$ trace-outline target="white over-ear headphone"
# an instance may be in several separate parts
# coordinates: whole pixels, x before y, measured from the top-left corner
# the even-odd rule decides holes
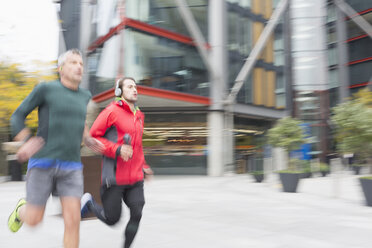
[[[115,96],[120,97],[122,96],[122,91],[120,87],[119,86],[120,79],[119,78],[116,82],[115,89]]]

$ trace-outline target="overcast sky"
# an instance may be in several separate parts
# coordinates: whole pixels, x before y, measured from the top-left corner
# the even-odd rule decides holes
[[[15,62],[28,66],[32,60],[47,61],[56,60],[58,55],[58,22],[56,6],[52,0],[0,0],[0,61]]]

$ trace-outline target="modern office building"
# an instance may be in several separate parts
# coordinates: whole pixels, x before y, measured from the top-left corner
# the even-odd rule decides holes
[[[372,1],[316,0],[312,1],[302,0],[290,0],[291,49],[293,80],[293,115],[308,124],[311,134],[311,155],[325,161],[336,151],[332,135],[332,126],[330,122],[331,108],[344,101],[352,94],[368,85],[372,78],[372,74],[368,68],[372,65],[371,50],[372,41],[365,30],[369,28],[362,22],[364,20],[372,24]],[[360,16],[363,20],[355,20]],[[370,28],[370,34],[372,34],[372,28]]]
[[[288,11],[284,13],[279,23],[268,39],[266,45],[238,94],[234,104],[226,106],[226,100],[245,61],[256,44],[264,28],[279,1],[265,0],[237,0],[233,1],[215,0],[187,0],[187,9],[205,41],[204,48],[208,56],[203,57],[190,29],[189,22],[182,14],[179,3],[184,1],[162,0],[106,0],[102,1],[84,1],[79,6],[73,1],[61,1],[61,11],[70,12],[69,17],[80,14],[80,24],[71,29],[70,22],[61,22],[67,49],[77,45],[86,52],[86,75],[83,85],[91,90],[95,102],[102,108],[114,99],[113,89],[116,79],[121,75],[134,77],[138,82],[139,100],[138,105],[145,114],[144,148],[147,161],[158,174],[198,174],[221,175],[227,170],[236,170],[236,159],[243,158],[250,163],[252,157],[262,152],[258,145],[263,134],[277,119],[288,115],[287,107],[289,101],[287,91],[286,77],[288,69],[285,65],[289,52],[286,40],[284,21]],[[80,36],[76,36],[76,29]]]
[[[350,18],[359,15],[372,26],[372,1],[358,0],[345,0],[344,2],[356,12],[352,15],[346,15],[333,1],[327,0],[328,9],[327,18],[327,36],[328,58],[329,106],[332,107],[343,101],[348,97],[371,84],[372,80],[372,73],[370,69],[372,65],[372,39],[356,22]],[[335,148],[331,143],[329,147],[331,153]],[[331,136],[328,140],[332,140]]]
[[[130,76],[136,78],[140,95],[138,104],[146,115],[144,138],[144,147],[147,159],[157,173],[174,174],[197,174],[220,175],[227,170],[235,170],[237,166],[236,160],[243,158],[251,165],[252,155],[261,156],[260,141],[264,132],[279,118],[290,115],[300,118],[311,127],[312,145],[311,152],[313,156],[325,160],[334,150],[329,122],[330,108],[345,100],[347,96],[368,85],[372,75],[368,69],[372,64],[372,41],[362,29],[335,4],[346,3],[367,21],[372,24],[372,1],[360,0],[337,1],[333,0],[289,0],[289,5],[272,33],[240,90],[233,105],[226,104],[226,100],[252,50],[258,43],[262,33],[278,4],[287,1],[271,0],[189,0],[185,1],[161,0],[95,0],[89,1],[61,1],[59,5],[65,48],[79,47],[85,52],[86,72],[83,86],[90,89],[100,108],[105,107],[113,98],[113,85],[119,76]],[[185,3],[192,19],[187,19],[179,6]],[[205,43],[199,48],[197,32]]]
[[[329,84],[331,89],[337,89],[339,85],[339,68],[338,63],[339,55],[343,55],[345,62],[345,70],[347,74],[346,80],[347,86],[346,90],[349,92],[345,94],[347,95],[353,94],[362,88],[368,85],[372,78],[372,74],[369,69],[372,65],[372,40],[357,24],[338,9],[332,1],[328,1],[328,22],[327,26],[328,30],[328,40],[327,38],[329,57]],[[345,2],[351,7],[365,20],[372,25],[372,1],[356,0],[346,0]],[[338,97],[339,94],[337,90],[333,90],[332,92],[335,96],[331,98],[331,106],[339,102]],[[337,50],[337,41],[339,40],[346,44],[344,48],[347,50]],[[339,27],[339,33],[337,27],[337,23],[341,23],[341,27]],[[341,38],[338,40],[338,34]],[[339,22],[336,20],[341,19]]]

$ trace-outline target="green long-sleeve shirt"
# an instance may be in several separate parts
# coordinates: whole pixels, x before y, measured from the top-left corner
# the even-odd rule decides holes
[[[63,86],[59,80],[47,83],[41,83],[37,85],[16,110],[11,117],[11,127],[13,137],[19,133],[25,126],[24,122],[28,114],[38,106],[38,128],[37,135],[42,137],[46,142],[42,149],[32,157],[35,158],[46,158],[80,162],[80,149],[85,123],[87,105],[91,97],[90,91],[80,88],[75,91]]]

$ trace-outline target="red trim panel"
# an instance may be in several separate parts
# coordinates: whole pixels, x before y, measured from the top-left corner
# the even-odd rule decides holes
[[[364,35],[360,35],[355,37],[350,38],[345,42],[349,42],[361,39],[367,37],[367,34],[362,34]]]
[[[166,90],[149,87],[145,86],[137,85],[138,92],[140,95],[144,95],[161,98],[174,100],[187,102],[196,103],[204,105],[210,105],[210,99],[207,97],[184,93],[177,92]],[[92,98],[93,100],[94,101],[98,103],[114,97],[114,89],[110,89],[96,95]]]
[[[165,29],[161,28],[142,22],[133,19],[127,18],[127,20],[126,25],[133,28],[152,34],[162,37],[163,37],[180,42],[186,44],[191,45],[195,45],[192,39],[189,37],[173,32],[169,31]]]
[[[122,22],[115,27],[110,29],[108,33],[105,35],[98,38],[88,47],[87,52],[90,53],[94,51],[96,49],[101,46],[108,40],[113,36],[119,33],[121,29],[125,28],[125,20],[122,21]]]
[[[349,86],[350,90],[352,88],[356,88],[368,85],[368,84],[372,83],[372,82],[364,82],[366,83],[362,83]]]
[[[360,63],[368,61],[371,61],[372,59],[372,57],[367,57],[369,58],[364,58],[359,60],[351,61],[347,64],[350,65],[351,65]]]
[[[367,13],[372,12],[372,8],[368,8],[370,9],[367,9],[363,11],[359,12],[359,15],[362,15]]]
[[[360,12],[357,13],[360,15],[362,15],[367,13],[372,12],[372,8],[370,8],[365,10],[364,10]],[[346,17],[346,20],[352,19],[350,17]],[[351,16],[353,17],[356,15]]]
[[[114,97],[115,97],[114,90],[115,89],[110,89],[93,96],[92,99],[93,101],[98,103]]]
[[[99,47],[103,45],[103,43],[110,39],[113,36],[120,33],[119,32],[126,26],[148,33],[161,37],[162,37],[182,43],[189,45],[195,46],[193,39],[187,36],[177,33],[158,27],[142,22],[129,18],[125,18],[122,22],[115,27],[110,29],[110,31],[105,35],[96,39],[88,48],[88,53],[92,52]],[[210,46],[207,42],[206,46],[209,50]]]

